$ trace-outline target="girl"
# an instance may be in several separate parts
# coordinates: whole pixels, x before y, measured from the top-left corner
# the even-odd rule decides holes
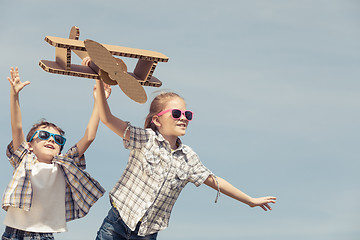
[[[252,198],[239,190],[223,179],[216,176],[202,164],[194,151],[182,143],[179,137],[185,135],[188,124],[193,118],[193,113],[186,109],[185,99],[174,93],[164,93],[157,96],[150,105],[150,111],[145,120],[145,129],[135,127],[112,115],[103,91],[103,82],[97,79],[96,94],[100,97],[96,99],[99,109],[99,115],[102,122],[118,135],[124,139],[124,146],[130,150],[130,156],[125,171],[110,193],[112,207],[99,230],[96,240],[121,239],[156,239],[157,233],[167,227],[171,211],[178,196],[187,183],[191,182],[198,186],[204,183],[210,187],[231,197],[252,207],[259,206],[266,211],[271,209],[268,203],[275,203],[276,197]]]

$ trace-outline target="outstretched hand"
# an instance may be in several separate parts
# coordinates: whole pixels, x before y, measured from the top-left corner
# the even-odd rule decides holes
[[[260,206],[263,210],[267,211],[268,210],[272,210],[272,209],[269,205],[269,203],[276,203],[276,197],[268,196],[267,197],[253,198],[251,202],[252,203],[248,205],[251,207],[253,207]]]
[[[18,94],[25,86],[30,84],[30,82],[29,81],[23,82],[20,81],[19,70],[18,72],[18,67],[15,68],[15,71],[13,67],[11,67],[10,74],[12,76],[7,78],[15,93]]]

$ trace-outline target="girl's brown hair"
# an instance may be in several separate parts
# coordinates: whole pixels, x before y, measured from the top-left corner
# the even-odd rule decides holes
[[[144,128],[151,128],[152,130],[157,131],[156,125],[152,122],[152,118],[156,115],[162,111],[169,99],[175,98],[179,98],[183,100],[184,100],[182,97],[177,94],[173,92],[164,92],[155,97],[151,103],[149,113],[147,116],[145,120]]]

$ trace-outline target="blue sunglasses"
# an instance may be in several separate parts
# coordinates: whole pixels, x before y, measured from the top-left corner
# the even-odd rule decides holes
[[[51,133],[47,131],[43,130],[39,130],[35,132],[30,139],[29,142],[31,142],[36,134],[37,132],[38,134],[38,138],[41,140],[48,140],[52,136],[55,142],[55,143],[61,146],[63,146],[65,144],[66,140],[67,139],[58,134]]]

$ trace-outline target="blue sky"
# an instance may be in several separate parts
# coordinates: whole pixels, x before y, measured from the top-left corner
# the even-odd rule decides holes
[[[20,98],[23,116],[23,126],[26,133],[35,122],[42,118],[55,122],[66,131],[67,147],[77,142],[83,135],[93,104],[92,94],[93,80],[51,74],[43,71],[38,65],[39,60],[54,60],[55,49],[44,41],[45,36],[67,37],[73,24],[80,28],[80,40],[91,39],[103,43],[157,51],[170,57],[169,63],[159,63],[154,74],[164,83],[160,89],[147,87],[146,91],[150,100],[160,90],[174,90],[186,99],[188,106],[196,115],[182,141],[195,150],[204,164],[214,172],[253,197],[272,195],[279,198],[272,212],[265,212],[258,208],[252,209],[234,200],[222,195],[218,203],[214,203],[216,192],[205,186],[187,185],[175,205],[168,229],[160,232],[158,239],[186,239],[190,240],[215,239],[326,240],[356,240],[360,234],[360,211],[357,205],[360,194],[358,171],[360,167],[358,140],[360,133],[360,56],[360,2],[355,0],[277,1],[272,0],[238,1],[111,1],[62,1],[25,0],[1,2],[0,14],[1,43],[0,74],[0,95],[1,125],[0,149],[3,161],[0,171],[0,187],[3,191],[10,179],[12,170],[5,157],[6,146],[11,139],[9,105],[9,85],[6,79],[11,66],[19,66],[21,78],[32,82],[21,93]],[[123,172],[129,153],[123,148],[121,139],[101,124],[97,138],[86,154],[89,172],[107,189],[106,195],[96,203],[86,218],[68,223],[69,232],[56,235],[58,240],[94,239],[97,231],[110,206],[107,194]],[[112,112],[117,116],[142,127],[150,102],[141,105],[129,100],[116,85],[109,100]],[[130,69],[134,66],[134,60],[123,58]],[[1,210],[0,217],[4,218],[5,212]]]

